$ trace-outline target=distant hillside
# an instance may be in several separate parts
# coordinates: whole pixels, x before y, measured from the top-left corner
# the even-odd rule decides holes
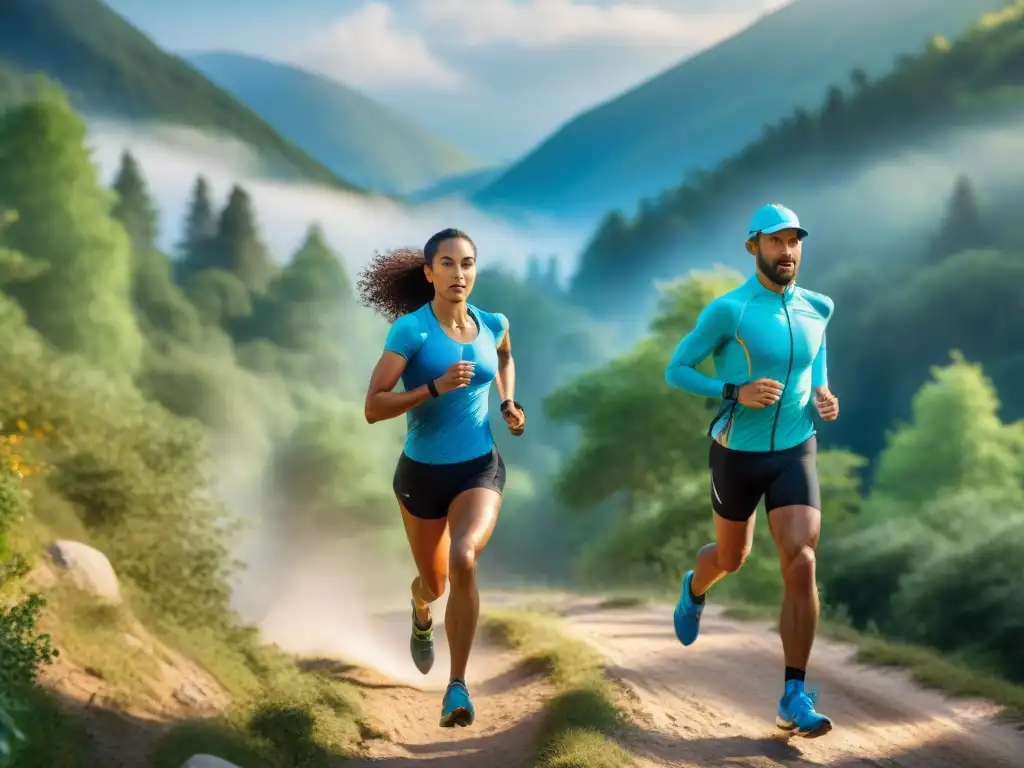
[[[98,0],[4,0],[0,5],[0,57],[4,62],[5,77],[0,78],[0,86],[19,87],[17,72],[26,78],[38,71],[65,87],[76,107],[88,115],[144,121],[159,121],[221,132],[247,142],[259,152],[270,175],[318,182],[334,186],[354,188],[284,138],[247,108],[186,63],[160,49],[144,35]],[[8,91],[0,95],[0,100],[10,102],[14,96]]]
[[[445,177],[476,169],[480,164],[459,148],[433,135],[408,118],[339,83],[296,67],[239,54],[220,52],[205,52],[186,56],[188,60],[214,82],[226,89],[260,115],[271,125],[339,175],[367,188],[390,194],[400,194],[427,186]]]
[[[639,214],[631,220],[616,212],[608,215],[582,255],[572,289],[578,300],[590,306],[607,308],[609,298],[628,293],[632,301],[652,293],[651,281],[733,258],[750,263],[741,246],[747,218],[755,206],[770,200],[782,201],[796,209],[814,232],[804,273],[812,280],[852,256],[859,267],[891,268],[876,259],[907,252],[894,238],[903,237],[918,250],[926,233],[913,230],[923,210],[930,223],[940,216],[944,199],[952,192],[952,174],[967,174],[984,184],[988,176],[1002,200],[1020,199],[1006,188],[1024,189],[1019,170],[1020,127],[1024,109],[1024,0],[986,17],[953,44],[944,37],[935,37],[920,56],[906,57],[888,76],[844,90],[833,85],[818,111],[796,110],[714,171],[641,206]],[[992,226],[1009,227],[1016,210],[1007,210]],[[935,187],[935,178],[950,186]],[[877,176],[863,177],[874,168]]]
[[[404,195],[403,199],[412,204],[421,203],[449,197],[469,197],[495,179],[504,171],[504,167],[491,167],[467,172],[447,177],[429,186]]]
[[[756,137],[764,124],[779,120],[797,105],[809,107],[819,103],[829,84],[845,80],[855,66],[873,77],[891,68],[895,55],[918,50],[932,34],[959,35],[983,13],[1005,6],[1005,0],[799,0],[752,25],[744,31],[626,93],[574,119],[474,197],[480,203],[495,209],[540,211],[566,215],[595,216],[611,208],[632,208],[638,199],[679,184],[690,170],[709,168]]]

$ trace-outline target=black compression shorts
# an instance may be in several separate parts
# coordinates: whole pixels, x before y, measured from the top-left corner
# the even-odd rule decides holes
[[[463,491],[476,488],[489,488],[502,495],[506,479],[506,467],[495,446],[489,453],[468,461],[449,464],[430,464],[414,461],[403,453],[398,462],[394,476],[393,489],[402,504],[412,516],[423,519],[441,519],[446,517],[451,503]]]
[[[812,435],[808,440],[789,449],[771,452],[748,452],[728,449],[716,441],[712,442],[709,454],[712,504],[715,512],[724,519],[740,522],[748,521],[763,496],[768,513],[779,507],[795,505],[808,506],[821,510],[819,481],[816,466],[816,438]]]

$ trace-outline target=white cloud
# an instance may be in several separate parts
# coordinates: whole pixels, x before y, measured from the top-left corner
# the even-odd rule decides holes
[[[786,5],[792,0],[363,0],[363,4],[323,28],[306,47],[278,51],[275,55],[362,90],[416,119],[421,125],[491,163],[505,162],[525,152],[557,125],[741,30],[759,15]],[[438,94],[459,94],[441,109],[436,108]]]
[[[403,29],[396,24],[394,8],[381,2],[372,2],[341,18],[325,29],[317,33],[298,51],[293,51],[289,58],[350,84],[358,86],[376,86],[420,84],[448,88],[459,85],[463,77],[433,54],[422,37],[414,30]]]
[[[457,52],[491,46],[517,48],[521,50],[553,49],[580,43],[594,43],[646,50],[660,49],[682,54],[722,40],[762,12],[779,8],[791,0],[734,0],[709,8],[688,4],[628,1],[599,3],[586,0],[391,0],[372,0],[314,35],[301,50],[293,50],[289,58],[351,85],[376,87],[429,85],[450,90],[468,81],[467,70],[454,68],[444,57],[457,58]]]
[[[443,27],[452,31],[454,41],[473,47],[502,43],[511,43],[524,48],[542,48],[587,41],[648,46],[655,46],[721,37],[749,17],[749,13],[687,13],[682,10],[672,10],[647,3],[621,2],[601,6],[579,0],[476,0],[470,4],[463,0],[417,0],[416,11],[425,27]]]

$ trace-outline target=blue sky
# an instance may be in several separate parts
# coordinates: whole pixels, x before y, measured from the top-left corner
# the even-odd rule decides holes
[[[160,3],[149,0],[107,0],[110,5],[171,51],[232,50],[298,64],[357,88],[405,112],[436,133],[455,142],[489,163],[514,159],[581,110],[605,100],[744,27],[761,14],[787,4],[791,0],[244,0],[176,0]]]

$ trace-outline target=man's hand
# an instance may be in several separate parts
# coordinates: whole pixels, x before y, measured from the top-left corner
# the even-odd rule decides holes
[[[741,385],[738,389],[737,398],[739,404],[749,408],[759,409],[773,405],[778,401],[782,394],[783,384],[772,379],[764,378]]]
[[[514,402],[509,402],[502,412],[503,417],[509,429],[512,434],[518,436],[523,434],[525,427],[526,419],[524,411],[516,406]]]
[[[833,395],[827,387],[824,386],[815,388],[816,402],[816,408],[821,418],[826,421],[833,421],[837,419],[839,414],[839,402],[837,397]]]

